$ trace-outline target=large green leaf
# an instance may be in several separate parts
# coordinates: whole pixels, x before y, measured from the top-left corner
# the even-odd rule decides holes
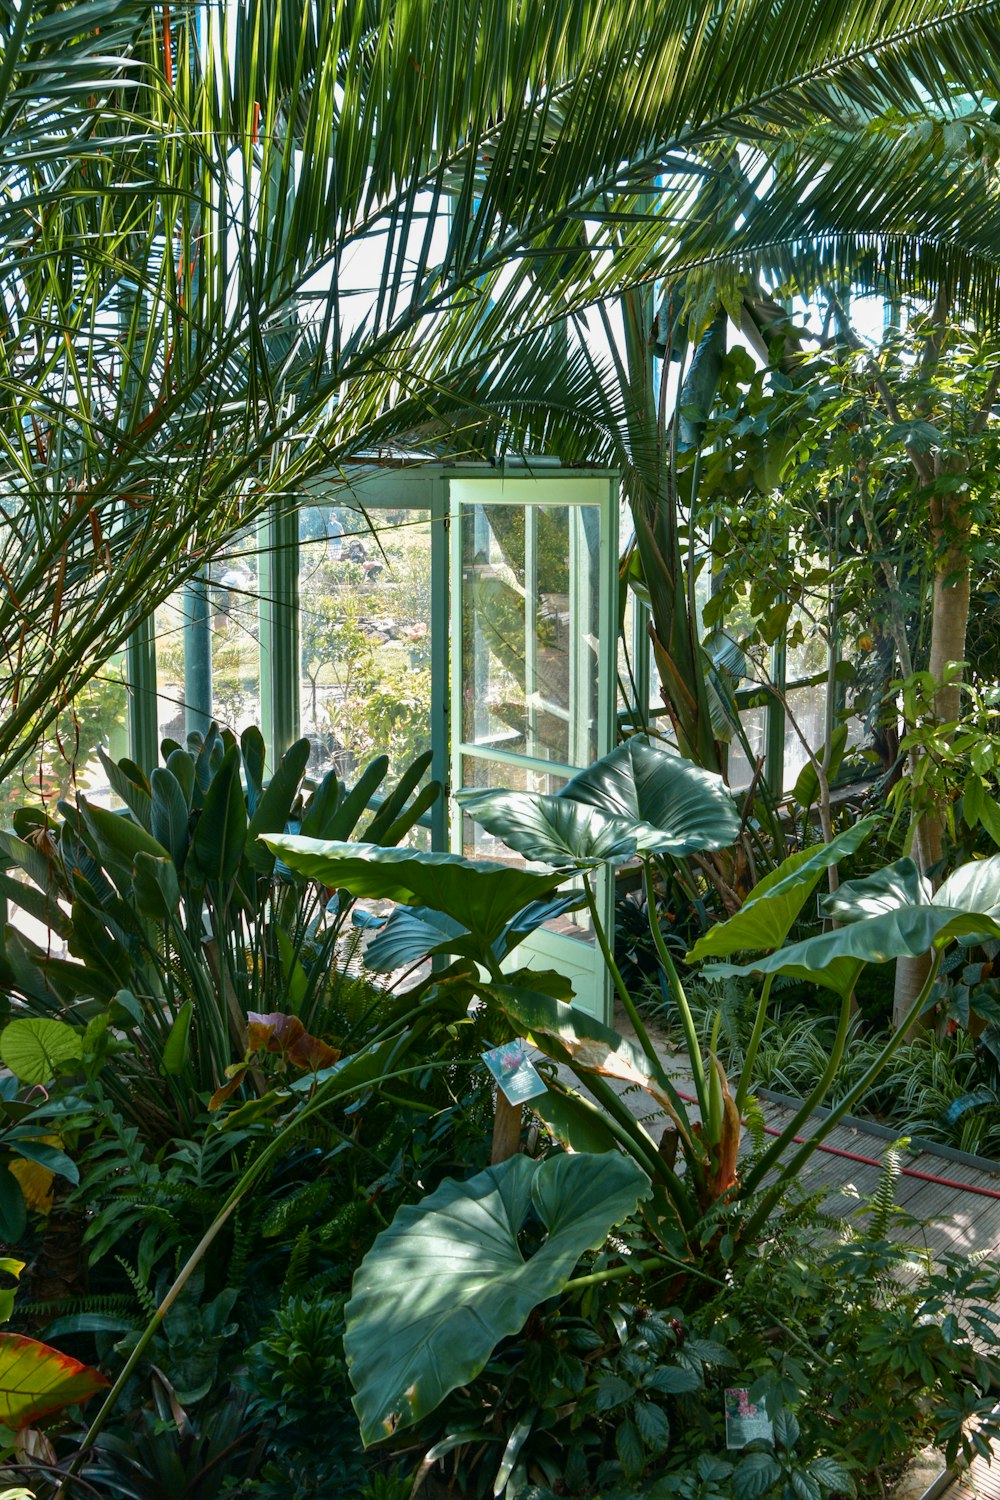
[[[151,833],[168,851],[178,871],[182,868],[187,852],[189,833],[189,808],[184,789],[172,770],[165,767],[158,767],[151,773]]]
[[[398,906],[392,913],[383,929],[369,943],[363,956],[366,968],[378,972],[389,972],[417,962],[426,956],[437,953],[453,953],[461,950],[461,941],[470,937],[469,930],[445,913],[425,908]]]
[[[568,878],[568,871],[536,873],[487,861],[470,861],[461,856],[431,853],[359,843],[312,840],[299,835],[265,836],[264,840],[290,868],[333,887],[343,887],[357,897],[383,898],[445,912],[488,946],[497,938],[510,918],[530,902],[549,894]]]
[[[247,834],[246,805],[240,778],[241,761],[238,749],[235,745],[226,751],[206,790],[202,810],[195,825],[189,856],[189,860],[204,879],[226,884],[234,878],[241,862]]]
[[[154,858],[141,852],[136,857],[134,869],[134,890],[137,909],[144,915],[160,920],[166,920],[177,911],[181,897],[176,867],[171,860]]]
[[[69,1406],[82,1403],[110,1384],[99,1372],[45,1344],[17,1334],[0,1332],[0,1423],[15,1429],[32,1426],[45,1416]]]
[[[873,816],[861,821],[839,835],[830,843],[796,851],[760,881],[739,911],[701,936],[687,955],[687,962],[696,962],[708,957],[726,957],[735,952],[776,949],[784,942],[795,920],[826,869],[853,852],[868,838],[879,820]]]
[[[311,750],[311,743],[308,738],[302,738],[294,743],[284,754],[274,775],[266,788],[260,795],[247,831],[246,856],[251,866],[259,872],[268,875],[273,872],[274,856],[260,840],[259,835],[266,833],[280,833],[284,831],[303,778]]]
[[[741,824],[738,811],[723,779],[653,745],[642,737],[634,736],[568,782],[557,796],[595,807],[626,820],[641,853],[658,853],[679,856],[726,847],[736,839]]]
[[[816,982],[842,993],[845,974],[849,972],[843,961],[852,960],[857,964],[886,962],[902,956],[915,957],[960,938],[1000,938],[1000,922],[990,916],[931,905],[888,910],[803,941],[743,965],[719,964],[708,966],[704,972],[708,977],[765,973],[784,973]]]
[[[982,912],[1000,920],[1000,854],[983,860],[967,862],[947,878],[933,896],[933,903],[938,906],[951,907],[962,910]]]
[[[391,914],[385,926],[367,946],[364,956],[365,966],[377,972],[389,972],[429,956],[443,955],[476,957],[479,946],[466,928],[445,913],[399,905]],[[513,916],[491,945],[494,958],[500,963],[530,934],[545,923],[583,905],[584,897],[580,890],[571,890],[540,901],[530,902]]]
[[[935,899],[931,885],[920,873],[912,859],[905,857],[862,879],[843,883],[836,892],[824,899],[823,908],[827,915],[843,923],[851,923],[864,920],[890,911],[930,904]]]
[[[9,1022],[0,1034],[0,1059],[21,1082],[31,1085],[48,1085],[67,1067],[82,1058],[82,1032],[64,1022],[42,1017],[24,1017]]]
[[[489,832],[528,859],[559,867],[571,864],[624,863],[635,855],[637,846],[631,821],[567,797],[503,791],[469,793],[460,798],[464,811]]]
[[[432,1412],[451,1391],[476,1377],[500,1340],[521,1330],[533,1308],[561,1290],[585,1250],[599,1248],[611,1228],[631,1214],[648,1189],[648,1178],[629,1158],[606,1152],[600,1155],[560,1155],[540,1163],[519,1155],[462,1183],[448,1179],[422,1203],[402,1208],[391,1226],[379,1236],[357,1273],[346,1313],[345,1347],[364,1443],[370,1444]],[[532,1208],[547,1232],[541,1247],[526,1260],[518,1237]]]
[[[102,861],[109,871],[119,877],[130,877],[135,856],[141,851],[158,858],[169,858],[169,851],[129,816],[94,805],[81,795],[79,801],[80,813]]]

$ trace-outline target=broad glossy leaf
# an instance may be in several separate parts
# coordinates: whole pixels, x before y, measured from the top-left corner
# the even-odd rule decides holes
[[[741,825],[738,810],[722,778],[703,770],[635,735],[567,783],[557,796],[595,807],[627,820],[640,853],[662,853],[679,857],[695,852],[724,848],[734,841]]]
[[[136,853],[145,852],[157,858],[169,858],[168,850],[128,815],[111,811],[91,804],[82,796],[79,800],[81,814],[88,831],[93,839],[98,853],[110,872],[130,875]]]
[[[190,1034],[194,1011],[194,1001],[188,1000],[182,1004],[175,1017],[163,1047],[161,1062],[162,1071],[167,1075],[176,1076],[183,1072],[187,1064],[190,1048]]]
[[[151,804],[150,785],[141,771],[129,759],[117,764],[98,746],[98,756],[108,779],[108,783],[117,796],[123,801],[144,828],[158,837],[151,821]]]
[[[69,1406],[83,1402],[110,1384],[101,1373],[38,1341],[11,1333],[0,1333],[0,1423],[16,1429],[32,1425],[45,1416]]]
[[[177,911],[180,901],[180,888],[175,864],[169,859],[158,859],[141,852],[136,857],[134,869],[134,887],[136,906],[140,912],[157,920],[166,920]]]
[[[530,903],[512,918],[494,944],[494,954],[500,962],[529,935],[547,922],[571,911],[579,910],[586,903],[581,889],[571,889],[544,900]]]
[[[618,1139],[608,1125],[606,1117],[600,1110],[581,1099],[554,1089],[549,1089],[531,1101],[531,1108],[545,1123],[555,1137],[564,1142],[574,1151],[596,1153],[618,1150]]]
[[[486,791],[460,797],[464,811],[487,831],[530,860],[561,867],[571,864],[624,863],[635,855],[637,846],[631,821],[593,806],[564,797],[518,792]]]
[[[470,937],[469,930],[445,913],[426,908],[398,906],[392,913],[381,932],[369,943],[364,953],[365,967],[376,972],[390,972],[417,962],[429,954],[454,951],[455,941]]]
[[[184,789],[172,770],[159,766],[151,773],[151,833],[167,849],[178,870],[182,867],[187,851],[189,835],[189,808]]]
[[[1000,922],[987,916],[928,905],[890,910],[864,920],[859,920],[792,945],[743,965],[721,964],[707,966],[706,976],[743,975],[753,973],[788,973],[811,980],[842,992],[844,966],[836,967],[843,960],[853,960],[857,963],[883,963],[902,956],[915,957],[961,937],[1000,938]]]
[[[995,855],[985,860],[967,862],[947,878],[933,896],[934,905],[951,907],[966,911],[983,912],[1000,920],[1000,855]]]
[[[52,1082],[63,1069],[82,1058],[82,1032],[64,1022],[42,1017],[24,1017],[9,1022],[0,1034],[0,1058],[19,1080],[30,1085],[45,1085]]]
[[[628,1158],[610,1152],[599,1155],[560,1155],[539,1163],[519,1155],[462,1183],[449,1179],[420,1204],[403,1207],[390,1227],[380,1235],[358,1271],[346,1313],[345,1347],[364,1443],[375,1442],[431,1413],[452,1390],[476,1377],[501,1339],[519,1332],[534,1307],[562,1289],[584,1251],[601,1246],[610,1229],[631,1214],[649,1187],[647,1176]],[[548,1233],[540,1248],[526,1260],[517,1238],[532,1207]]]
[[[240,778],[240,758],[238,749],[235,745],[226,751],[205,792],[202,810],[195,825],[188,860],[203,879],[228,884],[238,872],[247,836],[246,805]]]
[[[195,786],[195,767],[193,758],[188,752],[178,747],[170,751],[166,760],[166,767],[174,776],[182,790],[189,812],[192,805]]]
[[[458,855],[439,854],[360,843],[311,840],[298,835],[265,836],[265,841],[290,868],[332,887],[342,887],[359,897],[383,898],[442,911],[466,927],[479,941],[491,944],[512,917],[528,903],[548,895],[567,879],[569,872],[532,872],[488,861],[470,861]]]
[[[829,845],[817,845],[794,853],[760,881],[740,910],[724,922],[718,923],[699,939],[687,956],[687,962],[695,962],[708,957],[727,956],[735,952],[775,949],[784,942],[796,918],[827,868],[853,852],[868,838],[879,820],[873,817],[863,820],[839,835]]]
[[[886,912],[928,904],[935,899],[930,884],[920,873],[912,859],[906,857],[865,878],[845,883],[822,903],[825,914],[843,923],[862,921]]]
[[[46,1140],[21,1136],[16,1133],[11,1137],[13,1147],[21,1157],[53,1174],[60,1174],[76,1186],[79,1182],[79,1170],[75,1162],[63,1151]],[[23,1178],[19,1178],[23,1191],[25,1186]],[[11,1163],[11,1170],[15,1167],[17,1163]]]
[[[259,802],[263,787],[266,759],[266,745],[262,734],[258,726],[247,726],[240,735],[240,746],[247,787],[249,808],[252,816]]]
[[[246,845],[246,856],[252,868],[269,876],[274,868],[274,856],[260,840],[259,834],[284,832],[292,808],[299,791],[311,750],[311,743],[306,737],[294,743],[285,753],[272,779],[259,796],[247,830]]]

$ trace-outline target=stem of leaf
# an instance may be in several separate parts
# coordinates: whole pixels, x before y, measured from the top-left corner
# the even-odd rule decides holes
[[[774,1140],[749,1172],[744,1182],[744,1191],[750,1192],[777,1162],[798,1131],[808,1120],[815,1109],[822,1104],[836,1076],[843,1054],[849,1029],[854,978],[841,996],[841,1007],[837,1030],[827,1065],[819,1081],[782,1131]]]
[[[923,986],[906,1016],[890,1037],[881,1052],[858,1082],[830,1112],[820,1126],[804,1144],[783,1170],[780,1181],[766,1194],[744,1230],[744,1235],[750,1239],[766,1218],[791,1179],[799,1173],[807,1160],[844,1116],[871,1086],[906,1038],[908,1030],[926,1005],[937,976],[942,955],[940,950],[934,950],[931,967]],[[848,1009],[853,987],[853,981],[844,996],[845,1009]]]
[[[651,1040],[614,959],[596,908],[596,903],[585,872],[583,872],[583,884],[588,906],[601,950],[612,976],[616,991],[631,1022],[650,1067],[652,1075],[670,1100],[686,1147],[694,1160],[690,1122],[684,1103],[671,1081]]]
[[[623,1265],[575,1278],[564,1284],[562,1292],[573,1292],[606,1282],[624,1279],[648,1270],[669,1269],[679,1271],[706,1281],[720,1288],[725,1284],[689,1262],[662,1255],[657,1255],[635,1260]]]
[[[704,1064],[693,1018],[688,1001],[673,960],[665,941],[657,919],[652,867],[650,861],[644,861],[644,880],[648,922],[658,956],[667,977],[668,983],[682,1023],[692,1075],[699,1106],[703,1120],[708,1117]]]
[[[598,912],[588,873],[584,871],[582,875],[582,883],[588,909],[602,955],[610,973],[617,993],[648,1059],[658,1061],[657,1055],[633,1000],[625,984],[612,952]]]
[[[753,1028],[746,1052],[735,1099],[736,1109],[741,1115],[752,1078],[752,1071],[766,1019],[773,974],[769,973],[765,978],[759,999]]]

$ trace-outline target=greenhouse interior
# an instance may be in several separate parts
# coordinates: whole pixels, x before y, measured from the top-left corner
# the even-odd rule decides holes
[[[968,1500],[1000,1491],[1000,956],[1000,0],[186,0],[0,0],[0,1108],[0,1500]]]

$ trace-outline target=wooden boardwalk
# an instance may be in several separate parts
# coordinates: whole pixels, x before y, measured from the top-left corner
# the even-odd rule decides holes
[[[1000,1257],[1000,1165],[934,1144],[919,1142],[906,1153],[896,1186],[895,1201],[921,1228],[908,1224],[900,1232],[923,1243],[935,1256],[949,1252]],[[895,1137],[892,1131],[852,1118],[839,1123],[808,1162],[801,1181],[808,1190],[826,1189],[824,1211],[844,1218],[872,1199],[878,1187],[883,1153]],[[761,1094],[760,1099],[768,1126],[775,1131],[785,1127],[793,1115],[792,1102],[776,1094]],[[805,1140],[815,1131],[827,1112],[818,1110],[797,1132]]]

